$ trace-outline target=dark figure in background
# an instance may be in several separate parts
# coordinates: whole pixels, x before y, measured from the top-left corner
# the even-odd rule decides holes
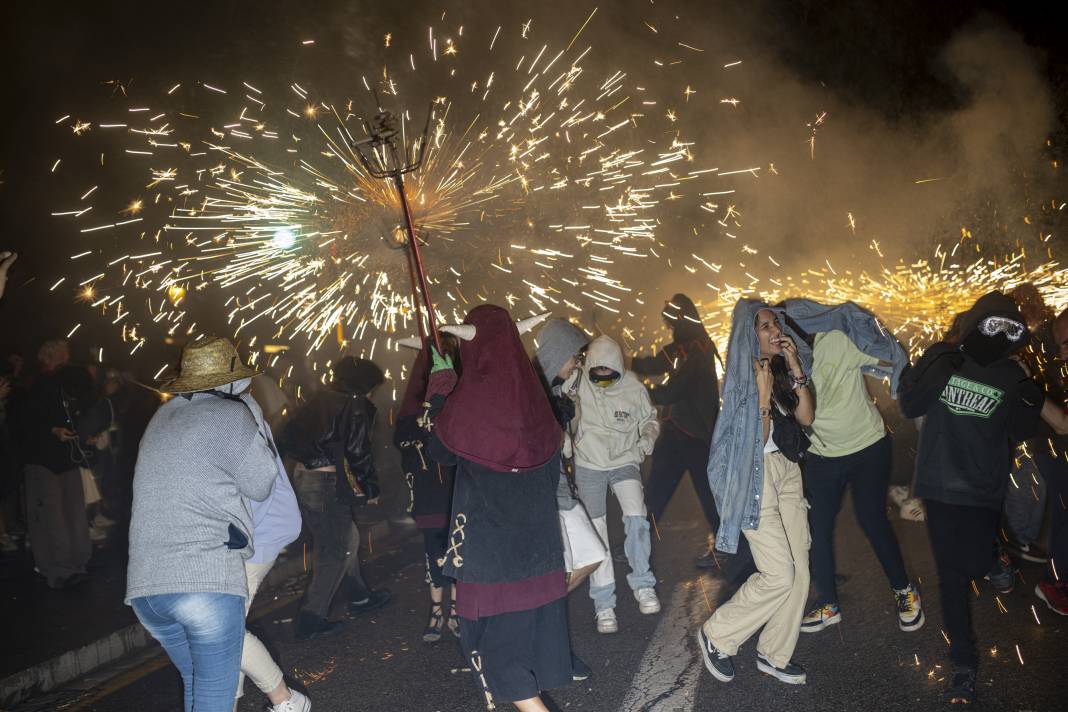
[[[917,453],[915,493],[926,501],[928,531],[938,573],[944,623],[955,668],[947,696],[948,702],[967,704],[974,700],[978,656],[970,619],[971,581],[981,579],[994,565],[997,555],[996,538],[1015,445],[1037,433],[1043,400],[1042,392],[1012,355],[1028,345],[1028,332],[1018,306],[1004,294],[995,291],[980,298],[960,323],[960,346],[943,342],[931,346],[915,365],[902,374],[899,392],[901,410],[906,417],[925,416]]]
[[[378,503],[379,489],[374,465],[371,439],[376,411],[369,395],[385,380],[381,368],[369,360],[345,357],[334,366],[331,387],[319,390],[293,415],[278,442],[283,454],[296,460],[294,486],[303,518],[313,537],[314,559],[312,574],[296,624],[296,638],[304,640],[335,631],[342,623],[328,620],[332,600],[344,584],[350,614],[360,614],[385,605],[391,596],[387,590],[370,591],[361,574],[358,554],[360,535],[353,517],[353,507]]]
[[[96,433],[79,430],[78,423],[83,413],[89,412],[95,399],[92,379],[85,369],[70,365],[70,354],[67,342],[56,340],[44,343],[38,353],[41,371],[15,410],[12,422],[16,437],[22,448],[26,490],[28,527],[36,566],[51,588],[64,588],[84,581],[91,550],[82,479],[79,468],[89,464],[88,438]]]
[[[408,383],[397,416],[394,432],[394,443],[401,453],[403,471],[410,491],[409,511],[423,535],[427,582],[430,588],[431,607],[429,621],[422,636],[425,643],[439,642],[446,624],[444,606],[445,588],[452,588],[452,580],[443,574],[441,562],[445,557],[455,467],[437,463],[429,454],[430,433],[422,424],[427,409],[424,404],[430,365],[429,347],[425,343],[419,351],[411,368]],[[459,372],[459,348],[454,336],[442,332],[443,347]],[[447,624],[453,635],[460,636],[454,589],[450,594],[451,604]]]
[[[712,549],[714,535],[719,527],[719,517],[707,478],[707,464],[711,440],[720,405],[719,388],[716,370],[716,348],[708,335],[692,300],[683,294],[675,294],[660,313],[672,333],[672,341],[652,357],[634,357],[630,369],[640,376],[669,375],[668,382],[649,389],[654,405],[661,406],[662,428],[653,450],[651,469],[646,487],[646,503],[654,522],[659,522],[684,473],[688,470],[711,533],[708,552],[697,560],[697,565],[704,568],[717,567]]]

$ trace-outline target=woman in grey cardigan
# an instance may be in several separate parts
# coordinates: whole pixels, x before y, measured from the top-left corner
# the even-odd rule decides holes
[[[163,387],[166,392],[178,394],[158,409],[141,440],[135,472],[126,601],[149,632],[160,642],[183,677],[185,712],[230,712],[233,706],[241,660],[247,590],[244,561],[252,555],[252,518],[246,498],[260,502],[268,497],[277,474],[275,456],[248,406],[237,397],[258,373],[241,362],[233,345],[224,338],[207,338],[184,348],[179,376]]]

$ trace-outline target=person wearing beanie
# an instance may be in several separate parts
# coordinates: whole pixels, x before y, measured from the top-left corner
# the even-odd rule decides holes
[[[998,291],[982,296],[960,322],[960,344],[936,343],[927,350],[914,366],[902,373],[898,398],[903,415],[911,418],[925,416],[916,459],[915,494],[924,499],[928,514],[926,521],[939,579],[943,621],[954,669],[946,696],[948,703],[967,704],[974,702],[978,656],[970,618],[971,581],[980,580],[996,565],[998,528],[1016,444],[1034,436],[1038,429],[1044,399],[1041,391],[1014,356],[1028,344],[1029,332],[1017,303]]]
[[[382,369],[372,361],[345,356],[333,368],[333,379],[329,387],[319,390],[293,416],[283,431],[279,443],[285,455],[295,460],[294,485],[301,511],[313,539],[313,572],[296,623],[296,639],[305,640],[336,631],[342,623],[327,620],[334,596],[344,588],[350,614],[358,615],[385,605],[391,598],[387,589],[371,590],[361,575],[358,556],[360,535],[352,516],[352,508],[366,504],[378,504],[379,491],[371,440],[377,410],[369,397],[384,380]]]

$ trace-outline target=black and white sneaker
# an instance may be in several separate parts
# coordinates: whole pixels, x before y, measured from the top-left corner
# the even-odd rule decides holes
[[[1045,564],[1049,558],[1047,552],[1039,545],[1035,543],[1025,543],[1014,538],[1010,537],[1004,545],[1007,550],[1022,559],[1029,562]]]
[[[705,666],[716,679],[722,682],[729,682],[734,679],[735,673],[733,663],[730,656],[717,649],[708,639],[701,627],[698,631],[697,637],[698,643]]]
[[[945,694],[945,699],[949,704],[958,705],[969,705],[974,703],[975,699],[976,670],[969,668],[959,667],[954,672],[951,683]]]
[[[807,678],[805,670],[795,662],[791,661],[781,668],[775,666],[762,654],[757,654],[757,668],[761,671],[774,677],[783,682],[788,684],[801,685],[806,684]]]

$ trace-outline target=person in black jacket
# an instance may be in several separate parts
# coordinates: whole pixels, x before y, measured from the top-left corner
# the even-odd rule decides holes
[[[652,357],[634,357],[629,368],[640,376],[669,375],[667,382],[649,389],[653,404],[661,407],[661,431],[653,450],[651,470],[646,487],[646,505],[655,523],[660,520],[684,473],[688,470],[706,519],[713,533],[719,529],[719,516],[707,479],[707,464],[712,434],[719,411],[719,388],[716,370],[716,348],[708,335],[692,300],[682,293],[673,296],[660,313],[673,335],[672,341]],[[709,552],[697,560],[697,566],[709,568],[716,566],[710,541]]]
[[[376,409],[370,399],[371,394],[384,380],[382,369],[370,360],[345,357],[334,366],[332,387],[318,391],[294,415],[279,438],[279,445],[285,455],[296,460],[294,487],[304,520],[313,536],[314,562],[312,574],[296,624],[296,638],[305,640],[334,631],[341,625],[328,619],[331,602],[344,583],[350,600],[349,613],[358,614],[386,605],[390,597],[388,590],[371,591],[361,576],[358,557],[359,532],[353,519],[353,507],[364,504],[377,504],[379,495],[371,441]]]
[[[915,365],[903,372],[898,397],[902,413],[909,418],[925,416],[917,453],[915,494],[926,502],[928,531],[938,573],[945,631],[950,641],[950,653],[955,669],[947,696],[949,703],[973,702],[978,658],[970,620],[970,581],[982,578],[995,565],[997,532],[1015,445],[1036,434],[1043,402],[1041,390],[1012,356],[1027,344],[1029,334],[1018,306],[1004,294],[995,291],[981,297],[961,321],[959,345],[941,342],[930,347]]]

